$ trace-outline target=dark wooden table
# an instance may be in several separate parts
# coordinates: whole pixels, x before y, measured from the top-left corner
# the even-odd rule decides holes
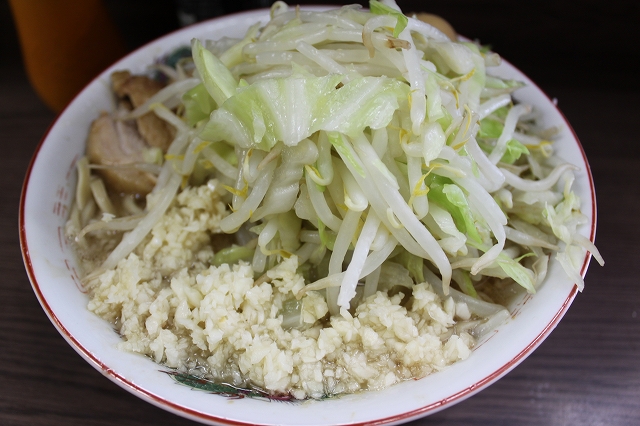
[[[590,2],[586,15],[569,22],[573,26],[568,29],[549,27],[558,44],[546,51],[531,48],[550,35],[540,28],[539,37],[517,25],[495,32],[475,24],[474,13],[485,19],[482,9],[469,2],[452,0],[447,7],[468,12],[457,15],[457,27],[465,29],[467,35],[482,28],[484,40],[504,47],[502,53],[535,79],[559,104],[581,140],[591,164],[596,185],[598,212],[597,244],[607,263],[603,269],[593,262],[586,278],[586,287],[555,330],[529,358],[502,379],[480,393],[444,411],[412,423],[416,425],[640,425],[640,96],[637,67],[632,66],[634,30],[630,25],[638,26],[637,6],[626,2]],[[18,204],[24,174],[33,151],[55,115],[44,106],[32,90],[26,78],[6,1],[0,1],[0,174],[0,271],[0,425],[58,426],[115,425],[186,425],[195,424],[148,404],[118,387],[82,360],[54,329],[37,302],[23,267],[18,240]],[[518,22],[528,26],[536,21],[536,13],[557,18],[574,16],[561,5],[535,11]],[[497,21],[514,11],[504,6],[515,2],[485,2],[487,16],[498,13]],[[122,2],[109,2],[122,23],[136,19],[123,11]],[[134,46],[158,34],[129,30]],[[527,40],[531,55],[526,55],[517,47]],[[579,43],[572,29],[583,31],[584,44]],[[603,28],[598,22],[616,18]]]

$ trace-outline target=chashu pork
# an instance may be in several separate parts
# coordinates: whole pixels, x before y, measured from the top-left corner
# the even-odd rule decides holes
[[[134,163],[144,163],[143,152],[148,146],[138,131],[135,121],[126,121],[116,120],[104,111],[92,124],[87,143],[87,155],[90,162],[94,164],[108,166],[122,166],[111,168],[99,168],[95,171],[101,176],[110,190],[119,193],[145,195],[152,190],[156,182],[156,177],[152,174],[135,168]]]
[[[140,106],[165,86],[162,83],[142,75],[133,75],[128,71],[116,71],[111,76],[113,89],[117,96],[122,100],[128,100],[133,108]],[[175,130],[172,126],[152,112],[149,112],[136,119],[138,130],[149,146],[160,148],[165,153],[175,136]]]

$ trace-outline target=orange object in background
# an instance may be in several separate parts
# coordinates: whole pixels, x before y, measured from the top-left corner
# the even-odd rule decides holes
[[[61,111],[76,94],[94,77],[126,53],[125,42],[108,14],[101,0],[9,0],[20,40],[26,71],[32,86],[47,106],[57,112]]]

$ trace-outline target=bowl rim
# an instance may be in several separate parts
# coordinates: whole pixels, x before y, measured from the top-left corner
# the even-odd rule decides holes
[[[34,165],[53,128],[72,103],[91,85],[116,64],[146,49],[152,44],[180,33],[187,29],[214,24],[219,21],[267,11],[270,9],[255,9],[220,16],[172,31],[143,45],[124,56],[103,70],[80,90],[68,104],[54,118],[41,138],[28,164],[22,186],[19,204],[19,242],[24,265],[33,290],[41,306],[56,329],[74,350],[92,366],[123,389],[158,407],[195,421],[234,426],[256,424],[221,417],[178,404],[152,392],[124,377],[103,362],[80,342],[65,326],[48,303],[41,289],[33,267],[27,237],[25,218],[25,204]],[[458,392],[445,398],[413,410],[369,421],[350,423],[344,423],[351,426],[382,425],[401,423],[432,414],[472,396],[490,385],[516,367],[542,343],[555,328],[566,312],[578,293],[578,288],[575,283],[566,298],[552,318],[535,338],[510,360],[477,382]],[[554,100],[533,81],[527,78],[527,84],[542,94],[554,107],[576,143],[584,164],[591,198],[591,222],[589,226],[589,240],[595,242],[597,222],[597,206],[595,188],[591,169],[583,147],[573,128]],[[592,255],[586,252],[580,271],[580,276],[585,277]],[[321,10],[340,6],[306,5],[301,8],[308,10]],[[525,77],[527,75],[504,58],[501,60]]]

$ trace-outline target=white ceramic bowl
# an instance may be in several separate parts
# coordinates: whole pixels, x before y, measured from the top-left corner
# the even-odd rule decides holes
[[[103,374],[128,391],[149,402],[174,413],[204,423],[230,425],[258,424],[301,425],[335,425],[398,424],[431,414],[469,397],[497,380],[519,364],[547,337],[564,315],[577,293],[575,284],[568,280],[556,262],[551,263],[548,278],[536,295],[523,297],[509,306],[513,318],[479,342],[470,358],[443,371],[419,380],[404,382],[382,391],[351,395],[329,400],[298,403],[274,403],[252,398],[232,399],[178,385],[154,363],[145,357],[120,351],[116,348],[119,338],[110,325],[87,310],[87,297],[83,292],[76,271],[74,257],[62,233],[72,200],[76,180],[75,163],[83,154],[90,122],[102,111],[112,109],[109,75],[112,71],[125,68],[140,73],[158,57],[177,47],[188,44],[193,37],[215,39],[225,36],[240,38],[251,23],[268,21],[268,10],[259,10],[227,16],[183,29],[152,42],[116,63],[88,85],[70,104],[51,127],[34,155],[25,179],[20,208],[20,238],[25,265],[34,290],[44,310],[60,333],[77,352]],[[543,111],[545,124],[562,126],[563,132],[556,145],[559,156],[581,168],[576,176],[575,190],[582,200],[582,209],[590,221],[580,231],[593,241],[595,237],[596,207],[592,178],[584,152],[570,126],[551,100],[529,79],[508,63],[503,63],[494,73],[527,82],[527,87],[516,91],[517,99],[534,105]],[[590,256],[586,256],[582,266],[583,276],[588,266]]]

